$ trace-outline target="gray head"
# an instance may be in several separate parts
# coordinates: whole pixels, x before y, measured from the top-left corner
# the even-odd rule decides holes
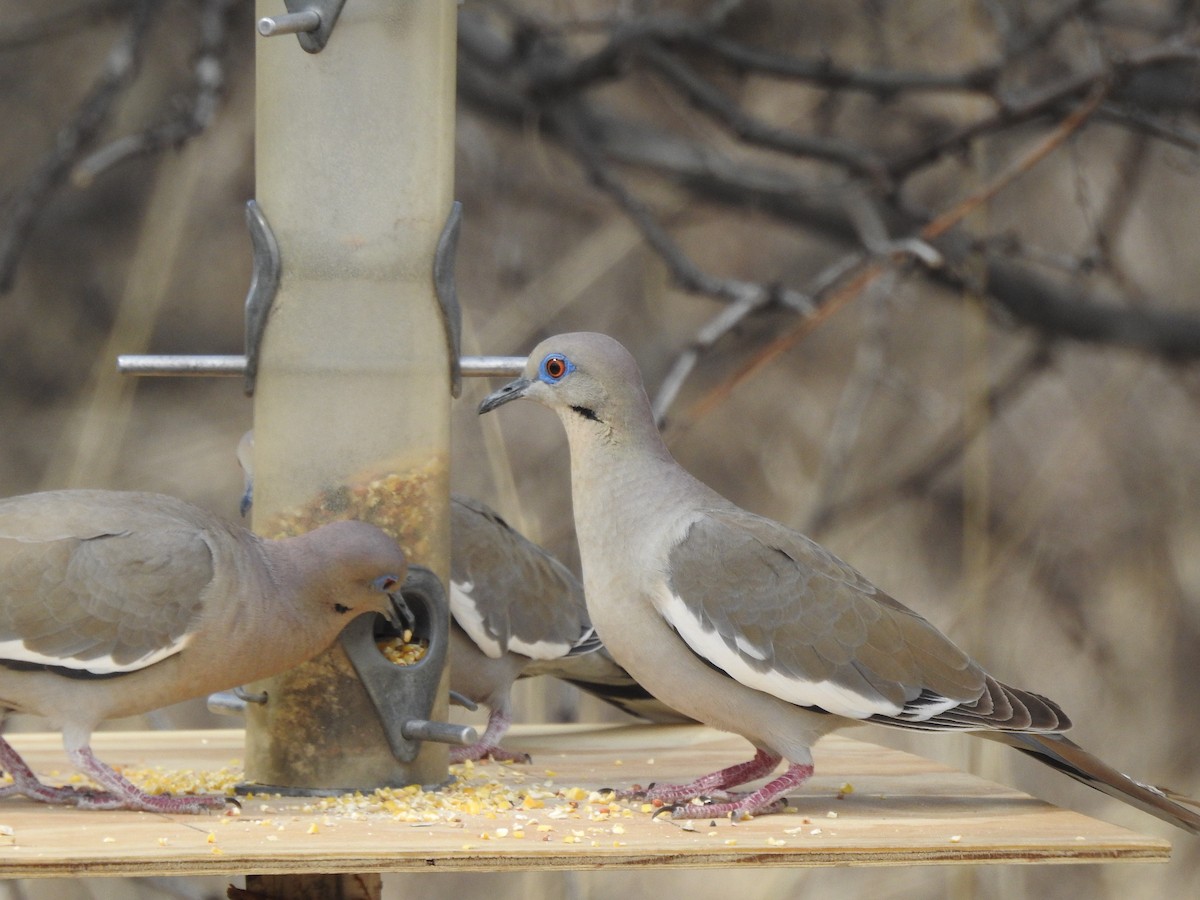
[[[274,542],[288,545],[289,557],[309,583],[307,600],[329,609],[347,622],[363,612],[378,612],[394,620],[397,606],[403,609],[403,600],[397,600],[407,572],[407,559],[396,541],[380,529],[367,523],[352,520],[329,523],[302,535]]]
[[[603,334],[582,332],[559,335],[542,341],[530,354],[522,376],[486,397],[479,409],[481,415],[519,397],[534,400],[558,412],[569,432],[575,427],[594,428],[612,437],[647,429],[657,434],[639,370],[632,356],[619,342]]]

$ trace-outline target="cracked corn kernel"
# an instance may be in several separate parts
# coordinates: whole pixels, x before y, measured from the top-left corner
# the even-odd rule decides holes
[[[378,648],[385,658],[394,664],[404,666],[412,665],[424,658],[428,649],[428,641],[424,640],[412,641],[412,631],[406,630],[403,635],[396,636],[376,642]]]

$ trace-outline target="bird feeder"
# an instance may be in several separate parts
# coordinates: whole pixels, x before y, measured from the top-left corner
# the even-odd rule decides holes
[[[453,199],[455,3],[450,0],[358,0],[343,7],[323,47],[307,46],[283,34],[257,41],[256,201],[278,248],[278,287],[261,329],[254,383],[254,531],[272,537],[308,530],[327,521],[354,517],[377,524],[399,541],[410,561],[430,569],[444,583],[448,575],[449,411],[452,371],[452,324],[436,293],[430,267]],[[409,761],[397,758],[371,696],[361,682],[342,641],[311,662],[248,689],[247,723],[246,781],[287,791],[337,791],[410,784],[436,785],[447,778],[447,747],[438,741],[422,741]],[[259,0],[259,22],[286,23],[309,10],[288,13],[278,0]],[[446,719],[447,691],[444,667],[430,705],[429,719]],[[369,656],[374,634],[359,639]],[[417,636],[437,644],[437,632]],[[412,624],[433,624],[429,615]]]
[[[254,251],[254,275],[246,301],[246,353],[242,356],[119,356],[118,370],[139,375],[244,376],[247,393],[254,397],[254,529],[270,537],[302,532],[329,521],[352,517],[377,524],[398,539],[413,566],[404,590],[409,627],[390,631],[382,619],[355,621],[329,651],[296,670],[209,700],[212,709],[245,711],[247,788],[292,793],[329,793],[409,784],[436,785],[447,779],[447,744],[475,741],[474,729],[448,725],[445,659],[448,619],[443,587],[449,574],[449,407],[462,375],[515,375],[524,360],[505,357],[460,357],[453,262],[460,211],[452,196],[455,30],[456,4],[450,0],[358,0],[344,9],[340,0],[259,0],[255,198],[246,210]],[[405,633],[428,648],[419,663],[401,667],[386,661],[377,644]],[[287,623],[279,623],[278,640],[288,640]]]

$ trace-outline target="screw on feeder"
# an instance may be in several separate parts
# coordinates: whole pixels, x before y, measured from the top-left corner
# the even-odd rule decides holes
[[[301,46],[308,53],[318,53],[324,48],[336,23],[345,0],[285,0],[288,12],[280,15],[264,17],[257,22],[257,29],[260,35],[268,37],[295,33]]]
[[[317,11],[311,9],[272,17],[265,17],[259,20],[257,27],[259,34],[265,37],[287,34],[295,34],[313,32],[321,26],[321,16]]]
[[[239,686],[229,690],[221,691],[210,694],[207,699],[207,708],[212,714],[234,716],[244,714],[246,707],[248,703],[262,704],[267,702],[268,696],[265,692],[251,693],[247,691],[244,686]]]

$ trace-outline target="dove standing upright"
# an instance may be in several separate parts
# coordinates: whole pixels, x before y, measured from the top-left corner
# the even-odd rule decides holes
[[[658,434],[636,362],[620,343],[601,334],[577,333],[549,338],[533,349],[522,376],[484,399],[481,414],[522,396],[554,409],[564,426],[570,447],[572,496],[588,609],[593,623],[617,662],[662,702],[713,727],[745,736],[757,750],[753,759],[681,785],[658,785],[645,793],[666,803],[679,803],[765,777],[786,760],[786,771],[755,791],[704,807],[703,814],[740,816],[770,811],[813,774],[811,744],[833,729],[864,720],[909,729],[967,731],[1013,746],[1085,783],[1189,831],[1200,834],[1200,813],[1162,791],[1124,776],[1061,735],[1071,722],[1054,701],[1000,683],[928,622],[875,587],[857,571],[802,534],[737,507],[681,469]]]
[[[175,797],[144,792],[97,758],[89,746],[91,733],[103,719],[133,715],[277,674],[312,657],[331,644],[345,625],[360,613],[377,612],[392,618],[408,565],[397,543],[379,529],[361,522],[335,522],[297,537],[269,541],[183,501],[159,494],[66,489],[0,500],[0,710],[38,714],[62,731],[64,746],[73,765],[104,790],[57,788],[42,784],[13,748],[0,737],[0,765],[13,779],[0,793],[91,808],[128,808],[162,812],[195,812],[224,806],[223,797]]]

